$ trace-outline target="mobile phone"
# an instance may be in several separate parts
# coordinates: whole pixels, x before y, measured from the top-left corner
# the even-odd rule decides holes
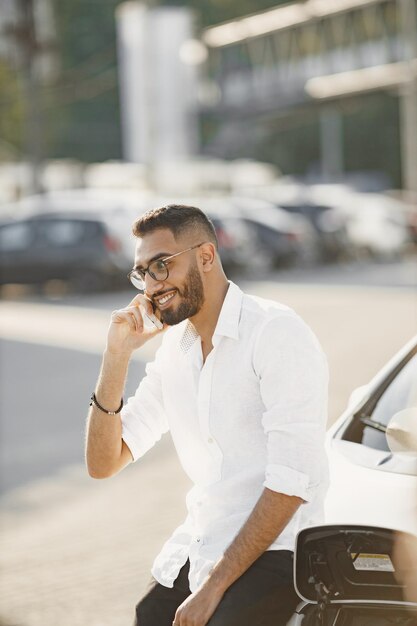
[[[155,327],[159,329],[159,330],[163,329],[163,325],[161,321],[154,315],[156,314],[149,314],[141,304],[140,307],[140,311],[142,315],[144,323],[144,327],[148,329],[154,329]]]

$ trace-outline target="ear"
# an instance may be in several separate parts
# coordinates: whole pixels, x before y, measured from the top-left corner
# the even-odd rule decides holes
[[[215,245],[210,242],[206,242],[200,249],[200,258],[203,272],[208,272],[212,270],[214,264],[216,253]]]

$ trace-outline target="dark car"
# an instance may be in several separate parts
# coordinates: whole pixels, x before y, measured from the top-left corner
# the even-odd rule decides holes
[[[328,206],[312,203],[306,203],[282,204],[276,205],[294,215],[301,215],[308,219],[315,231],[317,235],[319,253],[318,260],[323,261],[336,261],[346,257],[349,246],[346,228],[345,219],[335,208]]]
[[[237,231],[244,228],[246,232],[245,254],[248,263],[252,269],[270,269],[274,267],[286,266],[309,260],[312,254],[312,242],[313,234],[309,223],[301,216],[292,216],[284,211],[279,210],[271,203],[263,200],[236,196],[224,196],[226,197],[207,199],[202,203],[202,207],[211,215],[218,214],[224,222],[228,224],[231,231]]]
[[[133,255],[133,243],[131,251],[112,225],[112,221],[94,214],[82,213],[77,214],[73,213],[49,213],[33,215],[24,219],[3,221],[0,225],[0,285],[12,283],[34,285],[41,285],[51,280],[60,280],[69,281],[77,291],[98,290],[126,282],[126,274],[131,266]]]
[[[216,232],[219,248],[219,254],[226,273],[243,272],[247,271],[250,260],[248,257],[248,249],[253,238],[249,228],[240,220],[227,219],[206,209],[206,213],[212,222]]]
[[[304,218],[309,224],[314,234],[314,242],[315,252],[313,260],[320,263],[336,261],[344,259],[350,255],[350,243],[348,237],[346,223],[347,219],[343,211],[330,203],[322,202],[314,197],[310,187],[303,184],[294,183],[281,184],[252,188],[243,188],[240,193],[249,198],[256,198],[267,200],[280,211],[284,211],[295,217]]]

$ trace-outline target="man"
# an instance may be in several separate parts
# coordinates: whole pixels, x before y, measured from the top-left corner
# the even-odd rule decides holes
[[[328,480],[323,445],[325,431],[328,377],[326,359],[311,329],[289,308],[271,301],[247,295],[225,277],[218,253],[214,227],[202,211],[193,207],[170,205],[148,212],[132,226],[137,240],[135,267],[130,274],[131,282],[142,291],[126,308],[113,312],[100,376],[89,413],[86,458],[90,475],[97,478],[109,477],[145,454],[169,429],[182,466],[195,485],[186,497],[188,517],[166,542],[152,567],[153,578],[148,590],[135,609],[137,626],[277,626],[286,623],[298,601],[292,581],[292,563],[296,532],[303,526],[321,523],[323,499]],[[143,310],[164,322],[163,342],[134,395],[123,408],[122,397],[130,356],[160,330],[144,326]]]

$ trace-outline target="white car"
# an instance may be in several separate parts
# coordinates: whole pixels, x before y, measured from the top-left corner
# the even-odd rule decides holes
[[[353,392],[347,409],[326,434],[326,445],[330,468],[330,485],[325,506],[327,524],[303,529],[298,533],[294,558],[294,584],[301,601],[287,624],[293,626],[417,626],[417,593],[413,581],[417,580],[413,558],[417,551],[417,437],[417,334],[369,383]]]
[[[409,341],[367,385],[354,391],[346,411],[328,430],[326,444],[330,470],[330,485],[326,501],[326,523],[350,523],[376,525],[417,534],[417,339],[417,335]],[[397,433],[398,446],[393,437]],[[401,445],[403,439],[408,445]]]
[[[376,258],[398,258],[406,251],[411,242],[409,230],[406,206],[398,200],[378,194],[365,194],[355,193],[350,204],[345,207],[347,234],[359,252],[365,252]]]

